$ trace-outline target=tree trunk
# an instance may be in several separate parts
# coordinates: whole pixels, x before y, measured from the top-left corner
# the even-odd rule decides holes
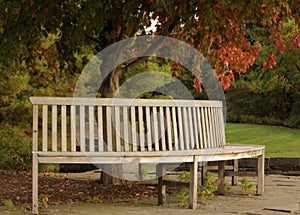
[[[122,164],[106,164],[108,165],[103,165],[102,173],[101,174],[100,183],[105,184],[122,184],[124,183],[123,176],[123,169]],[[115,95],[119,87],[119,81],[122,74],[122,70],[120,69],[116,69],[110,73],[105,79],[102,84],[102,97],[105,98],[113,98]],[[104,114],[104,123],[106,122],[105,118],[107,117]],[[115,133],[115,132],[114,128],[113,131],[113,137]],[[103,138],[106,139],[106,133]],[[114,142],[114,137],[113,140]]]
[[[122,75],[122,69],[119,69],[117,68],[111,72],[104,80],[101,87],[102,89],[102,97],[105,98],[112,98],[114,97],[116,93],[119,88],[119,81]]]
[[[101,89],[102,91],[102,97],[105,98],[113,98],[116,94],[120,86],[120,80],[121,76],[125,74],[128,70],[129,71],[136,66],[148,59],[147,55],[146,57],[142,57],[127,64],[127,66],[122,68],[118,68],[118,67],[110,73],[107,77],[103,77],[104,79],[102,83]],[[124,183],[123,170],[122,164],[116,164],[112,165],[103,165],[103,169],[100,180],[100,183],[107,184],[122,184]],[[104,62],[112,62],[108,60],[106,61],[104,58]],[[113,133],[114,135],[115,131],[113,128]],[[153,50],[152,49],[149,53],[153,52]],[[104,117],[104,124],[106,120]],[[115,141],[114,139],[113,137],[113,141]],[[107,116],[102,116],[105,117]]]

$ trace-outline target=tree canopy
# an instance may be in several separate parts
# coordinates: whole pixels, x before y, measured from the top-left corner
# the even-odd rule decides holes
[[[153,34],[167,36],[186,42],[203,54],[211,63],[214,69],[214,75],[220,79],[222,84],[225,89],[229,88],[231,82],[239,74],[245,73],[253,64],[259,71],[272,69],[280,58],[278,54],[292,55],[292,50],[300,47],[300,0],[175,0],[46,0],[12,0],[8,1],[0,0],[0,93],[0,128],[4,128],[9,140],[19,140],[14,142],[21,142],[24,138],[20,136],[14,137],[19,133],[26,133],[26,125],[21,125],[16,131],[14,126],[30,122],[30,105],[27,96],[32,95],[66,95],[65,88],[72,92],[76,79],[91,56],[118,41],[140,35]],[[132,68],[148,59],[138,58],[132,61],[123,63],[108,76],[102,87],[102,96],[107,97],[113,96],[120,82],[127,78]],[[176,62],[170,62],[172,75],[182,80],[186,78],[187,72]],[[200,91],[202,87],[202,81],[196,77],[192,82],[188,77],[185,81],[192,84],[196,90]],[[293,22],[293,31],[284,32],[284,24]],[[290,117],[294,124],[299,125],[300,120]],[[0,144],[6,144],[1,148],[7,149],[6,140],[0,140]],[[147,29],[155,22],[155,30]],[[109,177],[102,178],[105,183],[109,183]],[[27,152],[22,158],[29,157]],[[294,115],[299,113],[295,110]],[[3,125],[6,123],[12,126]]]
[[[23,62],[29,67],[35,63],[36,59],[44,59],[49,65],[55,63],[57,68],[63,73],[75,73],[81,70],[76,63],[76,57],[84,51],[84,47],[90,47],[95,53],[112,44],[123,39],[144,34],[157,34],[172,37],[184,41],[199,50],[214,66],[216,76],[220,78],[224,88],[228,88],[234,77],[234,73],[244,73],[254,63],[263,44],[258,40],[251,40],[251,35],[246,30],[246,26],[253,24],[262,26],[267,30],[268,38],[272,46],[262,64],[262,69],[271,68],[276,62],[275,53],[284,53],[286,46],[282,33],[284,23],[290,19],[294,20],[298,29],[289,36],[290,46],[294,49],[300,47],[300,38],[299,29],[300,25],[299,0],[249,0],[245,1],[233,0],[217,0],[213,1],[197,0],[184,1],[180,0],[105,0],[101,1],[93,0],[51,0],[47,1],[25,0],[1,1],[0,8],[0,59],[2,71],[16,61]],[[56,51],[49,53],[49,47],[41,49],[41,40],[54,35],[55,39],[52,47]],[[156,31],[147,31],[146,28],[150,26],[153,20],[157,20]],[[195,88],[199,90],[202,81],[195,80]],[[87,59],[82,56],[83,64]]]

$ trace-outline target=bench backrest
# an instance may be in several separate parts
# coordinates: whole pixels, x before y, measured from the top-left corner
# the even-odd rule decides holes
[[[32,97],[30,99],[33,105],[33,151],[60,151],[64,152],[87,151],[93,152],[118,151],[122,152],[139,151],[156,151],[189,150],[195,149],[216,148],[224,146],[226,142],[225,137],[223,115],[222,102],[218,101],[174,100],[140,99],[78,98],[48,97]]]

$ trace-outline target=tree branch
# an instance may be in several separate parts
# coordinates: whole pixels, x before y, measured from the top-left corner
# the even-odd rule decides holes
[[[300,71],[300,67],[297,63],[296,61],[295,66],[296,66],[298,71]]]
[[[126,65],[125,68],[122,69],[124,73],[125,73],[132,69],[136,66],[145,61],[156,51],[160,48],[161,48],[161,45],[165,39],[166,38],[162,37],[157,40],[141,55],[143,57],[139,57],[138,59],[131,62]]]

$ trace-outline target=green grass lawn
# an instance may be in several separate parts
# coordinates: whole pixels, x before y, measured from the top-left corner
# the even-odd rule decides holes
[[[242,124],[226,123],[226,138],[227,142],[232,143],[251,144],[266,145],[266,157],[300,157],[300,129],[293,129],[282,127],[271,126],[248,124]]]

